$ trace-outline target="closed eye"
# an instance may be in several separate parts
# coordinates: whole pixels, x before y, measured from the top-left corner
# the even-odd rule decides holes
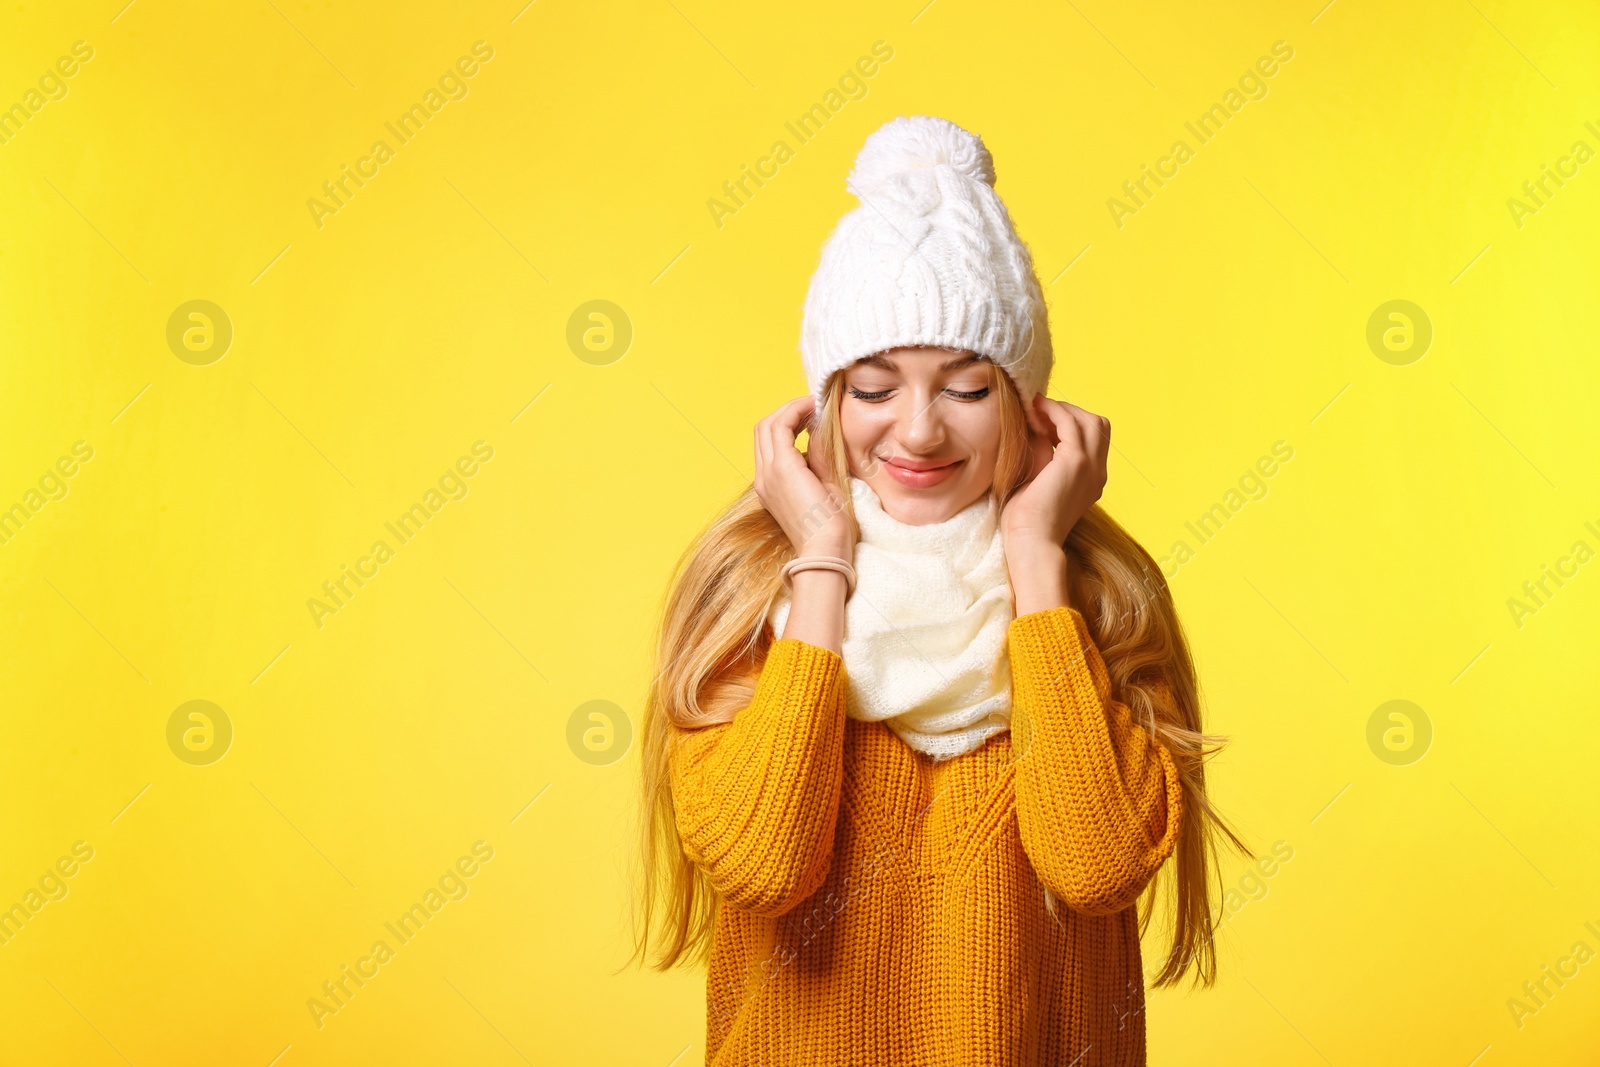
[[[880,402],[893,392],[893,388],[870,392],[861,390],[853,386],[849,386],[849,395],[856,399],[871,402]],[[951,396],[957,399],[968,402],[980,400],[989,394],[991,390],[988,386],[974,391],[962,391],[951,389],[945,391]]]

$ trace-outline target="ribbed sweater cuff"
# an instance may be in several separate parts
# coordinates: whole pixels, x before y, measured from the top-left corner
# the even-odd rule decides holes
[[[1009,626],[1008,637],[1011,650],[1024,656],[1037,653],[1043,663],[1072,663],[1080,661],[1086,656],[1087,627],[1080,613],[1070,606],[1060,606],[1026,614],[1015,618]]]
[[[770,702],[785,706],[815,707],[822,695],[830,691],[843,673],[843,656],[830,649],[808,643],[796,638],[781,638],[770,646],[757,688],[756,703],[765,695]],[[777,687],[778,692],[770,694],[762,691],[762,685]]]

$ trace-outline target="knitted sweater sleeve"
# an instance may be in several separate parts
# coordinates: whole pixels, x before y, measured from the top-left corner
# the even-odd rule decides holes
[[[731,722],[689,730],[675,728],[670,777],[679,835],[691,860],[707,872],[722,901],[760,915],[777,916],[795,907],[819,887],[829,872],[843,779],[843,746],[846,716],[842,657],[837,652],[794,639],[779,639],[770,646],[750,704],[739,710]]]
[[[1135,720],[1127,705],[1111,698],[1108,672],[1079,611],[1065,606],[1022,615],[1011,622],[1008,639],[1013,675],[1013,745],[1019,756],[1015,787],[1019,828],[1024,849],[1044,885],[1078,912],[1106,916],[1130,906],[1174,849],[1183,809],[1180,782],[1171,754]]]

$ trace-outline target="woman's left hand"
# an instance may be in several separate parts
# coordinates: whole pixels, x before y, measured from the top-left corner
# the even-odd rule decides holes
[[[1001,527],[1008,554],[1046,546],[1062,547],[1075,524],[1100,497],[1107,482],[1107,462],[1110,439],[1110,420],[1072,404],[1037,394],[1028,412],[1032,458],[1029,481],[1008,500],[1001,515]]]

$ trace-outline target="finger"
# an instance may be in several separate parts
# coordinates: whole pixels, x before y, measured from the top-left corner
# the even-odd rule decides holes
[[[1063,401],[1061,403],[1073,413],[1085,426],[1094,425],[1099,427],[1098,432],[1108,440],[1110,435],[1110,423],[1109,419],[1076,405]]]
[[[1030,451],[1030,463],[1028,476],[1025,482],[1030,482],[1041,474],[1051,463],[1055,454],[1055,445],[1051,440],[1054,436],[1053,432],[1048,435],[1041,434],[1034,437]]]
[[[780,408],[776,418],[775,441],[777,447],[799,452],[798,437],[803,430],[809,432],[812,414],[816,407],[816,400],[808,395],[791,401]]]
[[[1074,405],[1071,412],[1082,429],[1087,454],[1098,466],[1103,467],[1108,457],[1110,441],[1110,423],[1107,418]]]
[[[754,427],[753,436],[756,467],[758,473],[766,471],[769,461],[769,452],[767,446],[769,416],[759,419]]]
[[[1110,444],[1110,421],[1102,416],[1093,416],[1092,429],[1093,433],[1092,444],[1095,461],[1099,468],[1103,470],[1106,466],[1108,459]]]
[[[833,472],[824,462],[821,449],[816,447],[808,447],[805,453],[805,460],[807,466],[827,491],[835,485],[835,480]]]
[[[815,397],[807,395],[792,400],[781,406],[774,414],[775,420],[793,432],[797,438],[799,432],[816,407]]]
[[[769,468],[776,454],[773,444],[776,433],[775,427],[786,404],[761,419],[756,425],[755,434],[757,461],[763,470]]]
[[[1081,450],[1085,445],[1082,428],[1076,413],[1083,410],[1068,402],[1049,400],[1044,407],[1044,411],[1052,422],[1058,448],[1065,445]]]
[[[805,427],[809,433],[814,433],[820,425],[822,414],[821,403],[814,397],[809,395],[802,399],[806,402],[803,409]]]
[[[770,464],[780,462],[780,457],[786,458],[786,452],[798,454],[797,440],[800,427],[805,420],[807,411],[815,406],[814,398],[807,396],[792,400],[783,405],[763,421],[764,430],[763,437],[764,460]]]

